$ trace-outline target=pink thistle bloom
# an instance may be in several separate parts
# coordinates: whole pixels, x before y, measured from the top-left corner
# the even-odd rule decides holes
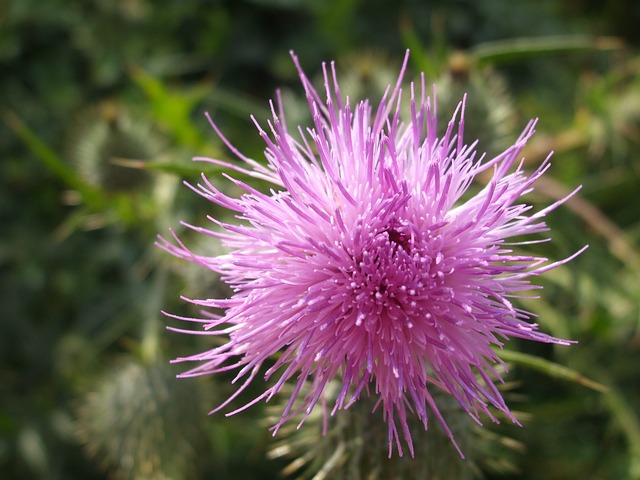
[[[174,241],[160,240],[160,246],[174,255],[217,272],[235,293],[227,299],[188,300],[199,306],[221,310],[224,314],[205,313],[203,319],[179,318],[204,324],[200,334],[228,336],[228,342],[209,351],[175,360],[201,363],[181,376],[212,374],[237,369],[238,390],[214,412],[228,405],[260,374],[268,384],[265,392],[230,415],[277,394],[288,380],[294,383],[293,393],[273,431],[300,411],[306,418],[319,401],[325,406],[323,390],[334,379],[342,384],[330,414],[349,407],[363,395],[375,395],[388,425],[389,456],[395,443],[401,456],[403,436],[413,456],[408,416],[416,416],[427,428],[428,406],[451,439],[452,435],[431,394],[434,388],[449,392],[478,424],[482,413],[497,422],[489,407],[493,406],[517,424],[493,381],[501,379],[492,366],[502,363],[492,347],[512,337],[565,345],[571,343],[537,331],[531,313],[515,308],[509,300],[535,287],[529,279],[572,259],[548,264],[547,259],[513,252],[512,246],[531,242],[507,243],[507,239],[547,231],[543,217],[565,200],[535,213],[519,199],[549,167],[549,157],[531,175],[524,172],[520,153],[534,132],[535,120],[529,123],[513,146],[491,160],[477,155],[474,144],[463,143],[464,99],[441,138],[437,136],[436,102],[425,95],[425,80],[410,89],[410,116],[405,124],[400,120],[401,81],[408,62],[406,55],[396,87],[389,87],[376,108],[365,99],[354,106],[340,92],[334,66],[323,65],[326,99],[322,100],[292,54],[307,96],[314,126],[288,130],[279,98],[266,131],[253,119],[266,145],[267,166],[245,157],[229,143],[209,117],[213,129],[247,167],[201,158],[275,185],[265,194],[236,179],[226,177],[246,192],[238,199],[225,195],[205,177],[192,189],[215,204],[236,212],[242,222],[231,225],[212,218],[217,230],[187,225],[197,232],[219,239],[230,253],[212,257],[197,255],[173,234]],[[492,175],[487,185],[474,195],[463,198],[475,177],[484,172]]]

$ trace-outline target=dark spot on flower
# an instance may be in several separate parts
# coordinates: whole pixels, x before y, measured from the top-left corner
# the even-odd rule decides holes
[[[389,238],[390,243],[394,243],[396,247],[402,248],[405,252],[410,253],[411,247],[411,241],[410,236],[396,228],[389,228],[386,232]]]

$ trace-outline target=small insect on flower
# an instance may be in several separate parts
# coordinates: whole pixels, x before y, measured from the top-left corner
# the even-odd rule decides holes
[[[202,319],[175,317],[202,323],[204,330],[187,332],[226,336],[227,342],[208,351],[175,360],[200,363],[183,377],[237,370],[238,390],[216,410],[226,407],[259,375],[267,382],[264,393],[231,413],[236,413],[261,400],[269,400],[290,380],[295,387],[273,431],[299,412],[305,418],[319,402],[324,405],[324,388],[334,379],[342,384],[330,414],[349,407],[363,395],[374,396],[388,426],[389,456],[395,445],[402,456],[402,436],[413,456],[409,423],[414,417],[426,426],[432,413],[453,441],[452,435],[432,396],[435,388],[449,393],[478,424],[481,412],[496,422],[491,405],[515,422],[494,382],[501,380],[493,367],[502,362],[492,348],[512,337],[565,345],[571,342],[538,332],[530,313],[514,307],[509,299],[535,287],[528,279],[563,264],[582,252],[552,264],[540,257],[516,253],[506,240],[548,230],[542,218],[569,197],[535,213],[520,199],[549,168],[549,157],[532,174],[525,173],[520,154],[534,132],[535,121],[531,121],[514,144],[491,160],[476,154],[476,143],[464,144],[464,98],[442,135],[438,136],[435,99],[426,95],[424,74],[418,86],[411,83],[409,117],[401,121],[401,84],[408,60],[408,52],[395,87],[390,85],[377,106],[365,99],[355,104],[341,95],[334,64],[323,66],[325,99],[316,91],[293,55],[312,115],[312,126],[288,129],[279,96],[266,130],[253,120],[266,144],[266,165],[246,157],[230,144],[208,116],[213,129],[244,165],[197,157],[274,185],[270,192],[262,192],[239,180],[226,177],[245,192],[239,199],[225,195],[205,177],[192,189],[215,204],[237,213],[238,225],[211,218],[213,229],[187,225],[195,231],[219,240],[229,253],[211,257],[192,252],[174,233],[172,240],[161,238],[158,244],[169,253],[217,272],[235,293],[229,298],[188,301],[223,314],[205,313]],[[473,196],[468,191],[473,179],[483,172],[492,178]]]

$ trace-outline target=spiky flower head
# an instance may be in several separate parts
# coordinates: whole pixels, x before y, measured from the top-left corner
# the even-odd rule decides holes
[[[373,396],[388,425],[389,455],[395,445],[402,456],[402,436],[413,455],[409,420],[416,417],[427,429],[428,411],[454,439],[434,400],[433,389],[447,391],[478,424],[482,413],[494,420],[491,405],[515,422],[493,381],[500,378],[493,367],[501,362],[493,348],[511,337],[565,345],[570,342],[539,332],[529,313],[515,308],[509,299],[533,288],[529,279],[565,262],[547,263],[547,259],[515,252],[506,240],[547,231],[543,217],[560,202],[535,213],[519,199],[549,167],[548,158],[531,175],[524,172],[520,154],[534,131],[535,120],[529,123],[514,145],[490,160],[476,154],[476,144],[464,144],[464,99],[456,111],[443,136],[438,137],[435,100],[427,97],[424,78],[410,89],[410,115],[404,124],[401,118],[401,82],[407,63],[407,54],[395,87],[390,86],[377,106],[364,99],[354,105],[341,95],[334,65],[323,67],[326,97],[323,101],[292,55],[305,91],[312,117],[312,126],[289,131],[280,105],[270,104],[273,117],[265,130],[253,119],[266,145],[266,166],[246,157],[228,143],[213,121],[214,130],[246,166],[237,166],[214,159],[199,158],[274,184],[270,192],[261,192],[237,179],[227,178],[246,192],[239,198],[228,197],[203,175],[202,182],[192,188],[210,201],[236,213],[241,222],[230,224],[211,217],[213,228],[189,226],[197,232],[220,240],[229,253],[211,257],[192,252],[175,234],[172,241],[161,239],[160,244],[168,252],[217,272],[234,291],[230,298],[189,300],[209,312],[200,319],[184,319],[203,323],[201,334],[228,336],[226,343],[204,352],[176,360],[200,363],[183,376],[192,376],[237,370],[237,392],[215,410],[225,407],[259,375],[268,383],[264,393],[231,413],[236,413],[261,400],[270,400],[289,380],[295,385],[274,431],[299,411],[308,416],[318,403],[331,414],[347,408],[364,395]],[[325,404],[323,391],[334,378],[342,385],[332,405]],[[491,176],[486,186],[471,196],[471,183],[481,172]]]

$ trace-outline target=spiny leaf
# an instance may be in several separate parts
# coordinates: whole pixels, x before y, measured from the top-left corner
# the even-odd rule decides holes
[[[150,101],[154,115],[157,119],[175,138],[180,145],[192,148],[199,149],[207,143],[204,137],[193,125],[191,116],[197,104],[205,98],[212,87],[208,84],[187,89],[172,91],[157,78],[140,69],[133,69],[132,74],[132,79],[144,92]]]

